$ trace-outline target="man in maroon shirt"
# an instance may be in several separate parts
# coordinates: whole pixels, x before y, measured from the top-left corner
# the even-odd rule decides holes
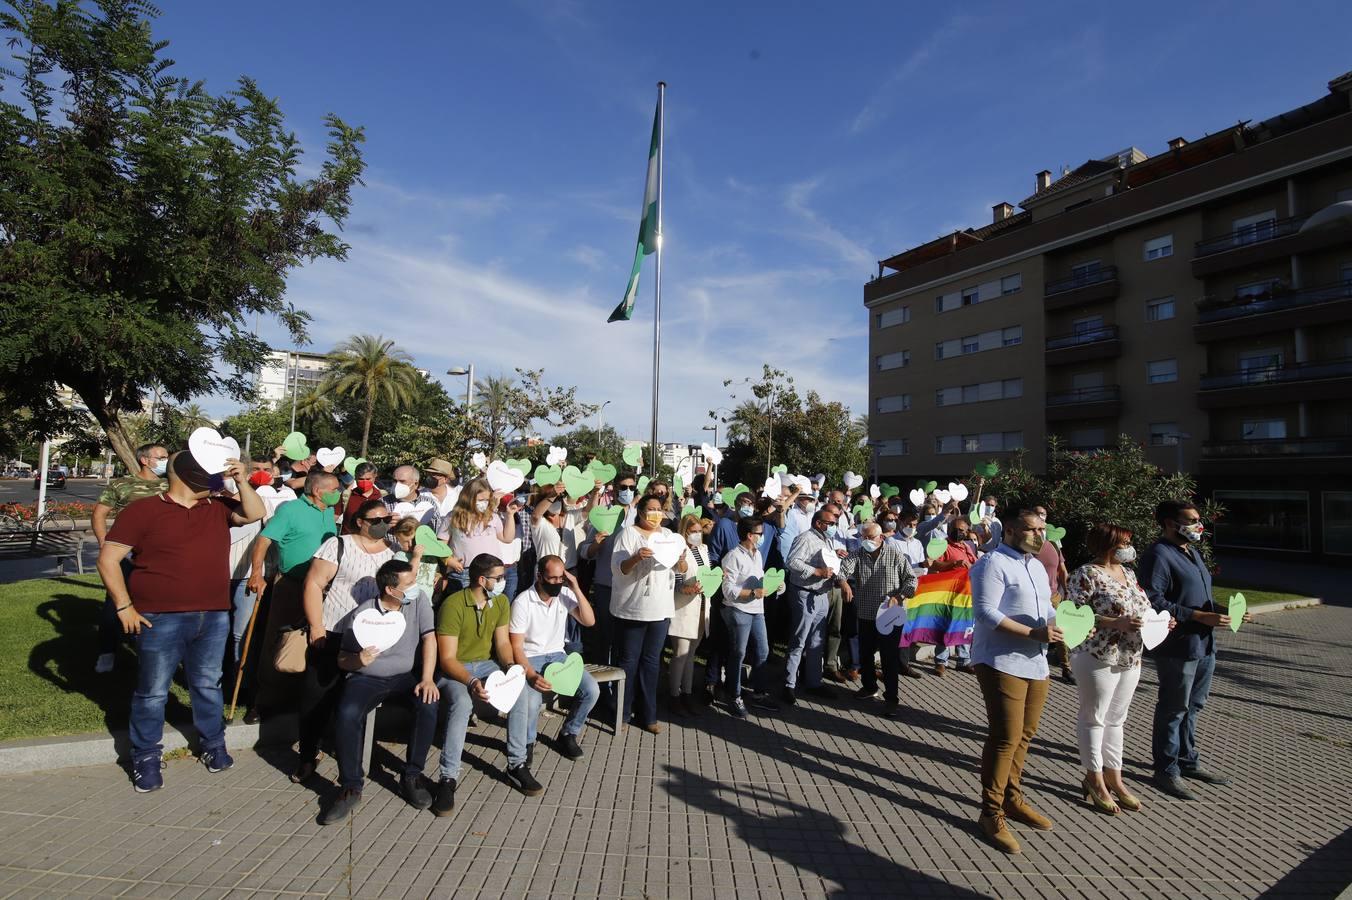
[[[120,512],[101,549],[97,565],[124,632],[136,638],[139,661],[137,686],[132,699],[129,727],[134,788],[141,793],[162,787],[161,757],[165,707],[173,675],[182,662],[188,682],[194,724],[199,736],[201,758],[211,773],[222,771],[234,764],[225,747],[221,676],[230,612],[229,527],[250,524],[264,517],[264,505],[249,482],[247,469],[238,459],[229,459],[225,474],[208,475],[188,451],[175,453],[168,466],[169,487],[163,494],[133,502]],[[233,478],[240,497],[237,501],[210,496],[223,489],[226,476]],[[120,562],[134,550],[130,578],[124,577]]]

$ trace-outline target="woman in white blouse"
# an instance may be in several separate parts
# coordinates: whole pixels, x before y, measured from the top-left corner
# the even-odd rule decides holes
[[[611,562],[612,581],[611,610],[614,627],[613,648],[626,675],[622,721],[628,722],[632,715],[637,726],[653,734],[661,734],[662,727],[657,721],[656,699],[661,657],[674,609],[675,588],[680,576],[696,574],[691,555],[684,538],[662,527],[664,513],[662,499],[653,495],[646,495],[637,503],[635,525],[622,530],[616,540]]]
[[[476,557],[483,554],[503,557],[503,544],[511,544],[516,538],[516,514],[520,507],[513,501],[504,508],[498,502],[502,496],[494,492],[485,477],[472,481],[463,488],[449,516],[449,537],[456,559],[464,565],[461,570],[452,572],[451,579],[460,591],[468,587],[467,569]],[[509,598],[514,597],[516,578],[515,564],[506,566],[506,593]]]
[[[673,653],[668,672],[670,703],[671,712],[684,715],[697,715],[700,709],[693,699],[694,654],[702,640],[709,635],[710,627],[711,599],[705,595],[699,580],[692,579],[675,587],[674,610],[668,636],[671,641]],[[694,568],[689,574],[697,574],[699,569],[709,565],[708,551],[703,545],[703,534],[700,516],[691,514],[681,518],[678,533],[684,536]]]

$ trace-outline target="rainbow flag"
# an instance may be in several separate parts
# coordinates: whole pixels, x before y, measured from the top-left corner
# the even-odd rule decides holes
[[[918,579],[916,594],[905,602],[907,617],[900,640],[902,648],[914,643],[922,643],[949,647],[971,643],[974,625],[969,573],[965,567],[944,572],[922,576]]]

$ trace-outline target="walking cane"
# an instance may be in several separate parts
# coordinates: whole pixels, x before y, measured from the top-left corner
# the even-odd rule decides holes
[[[260,591],[251,613],[247,627],[236,675],[227,722],[233,722],[244,671],[247,661],[251,642],[251,638],[259,608],[262,604],[263,592]]]

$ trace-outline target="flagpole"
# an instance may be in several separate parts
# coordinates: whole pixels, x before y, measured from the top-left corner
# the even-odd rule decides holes
[[[652,429],[648,456],[650,478],[655,478],[657,464],[660,373],[660,324],[663,238],[662,240],[664,137],[664,108],[665,82],[658,82],[657,118],[658,122],[657,180],[656,204],[657,212],[655,236],[656,240],[653,372]]]

